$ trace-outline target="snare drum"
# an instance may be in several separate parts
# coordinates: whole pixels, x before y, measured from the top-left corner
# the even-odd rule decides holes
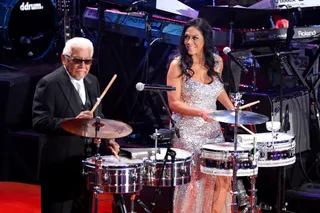
[[[172,174],[173,176],[173,186],[189,183],[191,179],[191,169],[193,157],[193,153],[181,149],[173,148],[171,149],[176,152],[175,160],[172,164],[170,155],[165,165],[164,165],[164,161],[167,149],[165,148],[160,148],[160,153],[157,154],[156,157],[152,156],[148,159],[144,159],[145,169],[143,180],[145,186],[157,186],[158,181],[163,167],[164,166],[164,170],[160,182],[160,187],[171,187]]]
[[[96,183],[101,190],[102,188],[104,192],[117,193],[130,193],[142,190],[142,172],[144,168],[142,160],[138,159],[134,160],[122,157],[121,156],[119,160],[113,156],[100,156],[100,165],[97,170],[98,176],[97,178],[96,173],[95,158],[93,157],[87,159],[83,162],[84,168],[84,173],[86,177],[88,190],[93,191]]]
[[[289,165],[294,164],[296,160],[295,153],[295,136],[290,134],[284,133],[273,133],[273,137],[271,132],[266,133],[261,133],[255,134],[256,136],[257,146],[260,151],[260,156],[258,162],[258,167],[274,167],[285,166]]]
[[[42,58],[49,50],[54,41],[57,29],[58,22],[57,21],[57,15],[55,7],[51,0],[30,0],[26,1],[20,0],[5,0],[0,2],[0,45],[6,49],[13,50],[15,54],[18,58],[25,59],[36,60]]]
[[[218,176],[233,176],[233,168],[232,157],[234,153],[234,143],[226,142],[225,143],[211,144],[207,144],[203,145],[201,149],[200,162],[200,166],[201,172],[206,174]],[[238,158],[237,177],[246,176],[252,176],[258,174],[258,170],[257,163],[259,155],[258,150],[253,158],[252,149],[251,147],[246,148],[239,145],[237,148]]]

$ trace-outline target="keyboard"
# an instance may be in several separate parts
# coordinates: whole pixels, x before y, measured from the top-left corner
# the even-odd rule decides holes
[[[109,32],[118,33],[124,35],[136,37],[143,39],[147,38],[145,18],[144,14],[130,12],[130,13],[121,12],[113,10],[105,10],[104,15],[104,30]],[[169,44],[175,45],[179,44],[181,34],[186,23],[187,22],[174,19],[164,17],[156,15],[154,15],[150,18],[151,32],[151,39],[162,38],[159,41]],[[88,28],[94,29],[98,29],[99,23],[99,16],[97,8],[87,7],[83,14],[83,25]],[[228,40],[227,32],[221,31],[217,28],[213,28],[213,32],[215,45],[227,45],[227,38]]]
[[[249,45],[247,46],[258,44],[264,45],[268,45],[273,43],[275,44],[279,42],[285,42],[287,37],[287,30],[286,28],[283,28],[279,29],[274,29],[260,30],[249,32],[240,32],[241,36],[237,36],[240,37],[240,41],[238,41],[244,45]],[[293,40],[295,41],[308,42],[310,43],[319,41],[320,39],[320,27],[295,27],[294,30]]]
[[[316,7],[320,6],[320,1],[318,0],[263,0],[251,6],[250,7],[250,8],[263,9],[279,9],[296,8],[301,7],[299,8]]]
[[[122,5],[127,6],[135,6],[148,12],[165,13],[169,14],[173,14],[191,18],[197,18],[198,16],[198,12],[192,8],[188,6],[177,0],[99,0],[100,2],[104,2]]]

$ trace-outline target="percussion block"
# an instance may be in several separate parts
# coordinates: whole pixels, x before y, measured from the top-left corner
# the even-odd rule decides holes
[[[284,89],[283,93],[282,110],[282,126],[286,125],[290,129],[286,132],[296,135],[296,154],[310,149],[310,128],[309,124],[310,112],[310,104],[309,93],[307,89],[303,87],[297,87],[292,89]],[[272,113],[274,114],[273,121],[280,121],[280,93],[277,89],[273,88],[266,91],[248,92],[243,95],[244,104],[246,104],[255,101],[260,100],[260,103],[255,105],[250,108],[251,111],[268,116],[271,122],[271,117]],[[265,124],[256,125],[257,133],[268,132]]]

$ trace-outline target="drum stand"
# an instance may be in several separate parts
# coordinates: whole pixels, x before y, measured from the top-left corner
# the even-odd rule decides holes
[[[104,187],[99,184],[100,183],[100,179],[102,172],[101,166],[102,162],[102,158],[100,157],[99,150],[101,142],[101,138],[100,140],[97,136],[99,130],[100,132],[100,122],[101,118],[100,117],[96,117],[96,122],[94,123],[95,127],[95,135],[94,142],[96,145],[96,153],[94,157],[95,163],[95,170],[94,180],[95,178],[93,189],[93,199],[92,212],[94,213],[98,213],[98,202],[99,194],[103,193],[104,189],[102,188]]]
[[[242,95],[240,93],[236,93],[235,96],[234,98],[233,96],[234,102],[235,112],[235,116],[234,135],[234,152],[232,156],[233,174],[232,181],[232,202],[231,204],[233,213],[237,213],[238,212],[238,208],[237,201],[236,201],[238,193],[237,190],[237,168],[238,162],[237,143],[237,139],[238,123],[238,119],[239,107],[241,103],[241,99]]]
[[[256,191],[257,193],[256,185],[256,181],[257,175],[253,175],[249,177],[251,178],[250,179],[251,189],[249,190],[250,194],[250,197],[248,197],[249,201],[247,204],[247,206],[240,212],[243,213],[249,212],[253,213],[257,213],[260,212],[260,208],[256,206]],[[253,169],[255,165],[253,163],[257,161],[255,161],[256,155],[256,144],[255,137],[254,137],[252,158],[250,158],[250,159],[252,163],[252,167]]]
[[[238,158],[238,154],[237,150],[238,140],[237,136],[238,130],[238,121],[240,106],[241,103],[242,105],[242,101],[241,99],[242,95],[238,92],[233,96],[235,110],[234,135],[234,152],[232,158],[233,171],[232,186],[232,202],[231,206],[233,206],[232,211],[233,213],[237,213],[238,212],[237,197],[238,193],[237,188],[237,176]],[[251,182],[250,197],[250,201],[243,211],[241,212],[247,212],[256,213],[256,191],[257,191],[255,187],[257,175],[252,175],[251,177],[250,175]],[[256,143],[254,138],[254,143],[252,156],[253,157],[248,159],[251,160],[252,164],[252,168],[254,168],[255,157],[256,153]]]
[[[100,124],[101,118],[96,116],[96,120],[94,124],[95,128],[95,135],[94,142],[96,145],[96,153],[94,157],[95,165],[95,170],[93,192],[93,199],[92,212],[94,213],[98,213],[99,195],[100,194],[104,192],[104,187],[99,183],[101,183],[101,179],[105,181],[108,177],[106,175],[102,178],[102,170],[101,166],[102,162],[102,159],[99,153],[100,143],[101,145],[101,140],[98,136],[98,132],[100,131],[101,123]],[[127,213],[126,207],[125,206],[124,199],[122,194],[114,194],[114,199],[119,213]]]

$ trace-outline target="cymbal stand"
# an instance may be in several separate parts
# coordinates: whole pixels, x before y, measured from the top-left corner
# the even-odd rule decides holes
[[[257,212],[256,201],[256,194],[257,190],[255,186],[256,186],[256,181],[257,175],[252,175],[251,177],[250,175],[251,189],[249,190],[250,192],[250,211],[251,213],[255,213]],[[256,141],[256,137],[254,137],[253,140],[253,150],[252,163],[252,167],[254,170],[256,159],[256,155],[257,151],[256,146],[257,145]]]
[[[100,179],[102,172],[101,166],[102,164],[102,159],[99,153],[100,143],[101,145],[101,140],[102,139],[98,138],[98,131],[100,131],[100,127],[101,123],[100,124],[101,119],[100,117],[96,117],[96,122],[94,123],[95,127],[95,135],[94,142],[96,145],[96,153],[94,157],[95,163],[95,176],[94,181],[95,179],[93,190],[93,201],[92,212],[94,213],[98,213],[98,202],[99,194],[103,193],[103,187],[100,182],[101,178]]]
[[[232,186],[232,203],[231,205],[233,210],[232,211],[233,213],[237,213],[238,212],[238,208],[237,201],[236,202],[238,192],[237,191],[237,171],[238,163],[237,142],[238,122],[239,109],[240,105],[242,102],[241,97],[243,96],[238,92],[236,93],[235,93],[233,98],[234,102],[235,113],[234,138],[234,152],[232,156],[233,173]]]

